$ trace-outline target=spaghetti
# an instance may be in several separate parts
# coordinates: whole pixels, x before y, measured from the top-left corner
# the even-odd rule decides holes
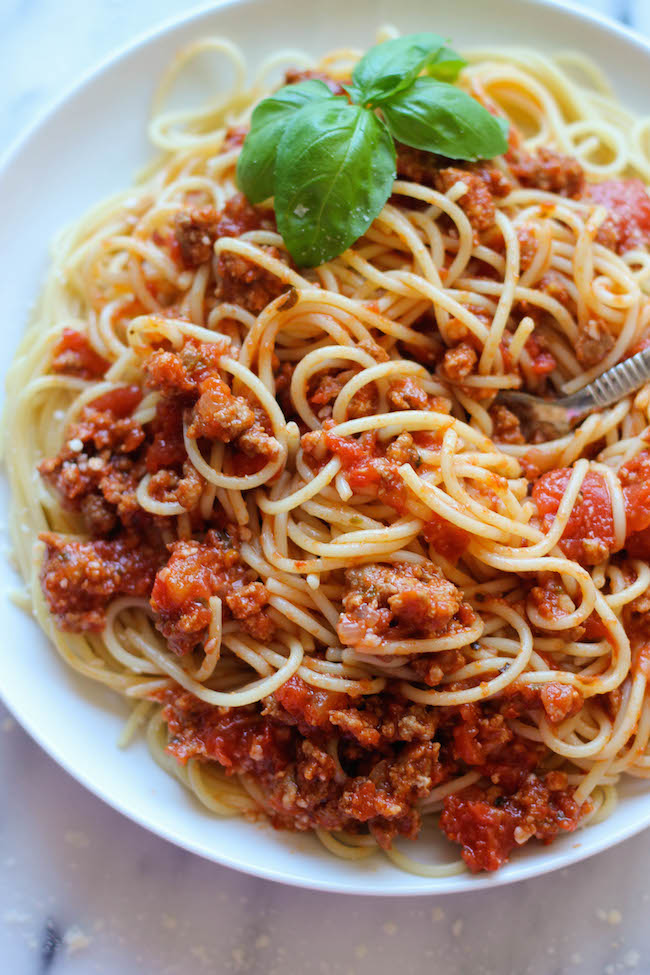
[[[234,172],[250,113],[284,59],[278,55],[247,87],[242,55],[229,43],[207,39],[182,52],[163,83],[150,133],[161,155],[135,187],[99,206],[59,238],[37,314],[8,377],[5,450],[13,497],[14,547],[37,620],[69,665],[132,701],[129,734],[146,721],[152,754],[217,815],[264,813],[277,827],[315,831],[329,851],[354,860],[383,849],[401,868],[431,875],[499,867],[519,844],[552,837],[608,814],[621,776],[650,776],[649,633],[650,583],[649,388],[584,421],[572,435],[551,441],[525,441],[516,419],[496,399],[499,390],[522,388],[547,396],[572,392],[650,338],[650,222],[648,124],[625,113],[593,66],[574,55],[549,60],[531,52],[474,51],[460,82],[475,98],[512,121],[509,153],[488,163],[464,165],[398,146],[398,175],[390,200],[362,239],[336,259],[307,272],[294,266],[275,227],[272,203],[253,207],[236,191]],[[186,61],[204,48],[228,58],[234,67],[234,86],[200,111],[165,112],[163,98]],[[423,817],[434,817],[463,854],[453,865],[426,867],[392,846],[395,837],[416,837]],[[294,69],[288,77],[323,76],[332,86],[348,78],[358,52],[343,50]]]

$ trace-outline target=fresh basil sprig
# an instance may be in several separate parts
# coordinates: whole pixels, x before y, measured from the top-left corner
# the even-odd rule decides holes
[[[436,34],[420,33],[383,42],[370,50],[355,66],[346,96],[335,96],[322,81],[309,80],[284,87],[256,107],[237,165],[237,186],[255,204],[273,196],[278,228],[291,255],[299,266],[315,266],[336,257],[365,233],[390,196],[396,170],[395,139],[407,145],[456,159],[472,161],[497,155],[507,150],[508,122],[489,113],[479,102],[451,84],[467,63]]]
[[[352,85],[346,89],[354,102],[368,107],[380,104],[392,95],[409,87],[415,79],[428,65],[433,63],[445,48],[445,40],[433,33],[420,33],[392,39],[375,46],[360,59],[352,73]]]

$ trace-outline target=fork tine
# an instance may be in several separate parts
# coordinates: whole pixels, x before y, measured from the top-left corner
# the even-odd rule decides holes
[[[561,401],[549,401],[522,392],[509,390],[500,392],[495,401],[505,406],[516,415],[520,422],[523,434],[528,440],[533,433],[541,433],[550,440],[570,432],[571,422],[568,411]]]

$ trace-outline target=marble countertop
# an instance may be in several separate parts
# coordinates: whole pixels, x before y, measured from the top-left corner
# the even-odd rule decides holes
[[[188,854],[145,832],[100,802],[58,768],[0,708],[0,971],[9,975],[92,975],[186,975],[190,973],[261,973],[272,975],[387,975],[395,970],[460,975],[610,975],[617,973],[650,973],[650,891],[646,864],[650,865],[650,831],[584,863],[552,875],[495,891],[438,898],[376,899],[339,896],[300,891],[237,874]],[[4,147],[51,100],[116,46],[188,8],[183,0],[0,0],[0,62],[3,66],[3,96],[0,100],[0,147]],[[612,14],[650,34],[650,0],[592,0],[584,5]]]

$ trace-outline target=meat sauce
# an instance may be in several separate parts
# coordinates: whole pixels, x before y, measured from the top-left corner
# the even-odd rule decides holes
[[[214,708],[176,686],[160,697],[170,735],[168,751],[183,763],[191,759],[216,762],[229,774],[247,774],[258,784],[267,814],[277,828],[369,831],[384,848],[397,836],[415,838],[420,826],[419,804],[435,787],[469,771],[479,772],[479,782],[444,799],[441,827],[472,870],[494,870],[531,837],[548,843],[559,833],[574,830],[582,813],[564,772],[544,770],[545,746],[519,737],[509,720],[533,709],[557,727],[584,704],[579,691],[558,681],[512,688],[500,698],[457,707],[433,708],[408,702],[390,679],[383,693],[356,697],[316,688],[295,675],[261,703],[241,708]],[[89,402],[68,430],[60,453],[40,464],[40,473],[91,537],[86,542],[45,531],[41,584],[57,626],[77,632],[101,632],[111,601],[121,596],[149,599],[156,625],[173,653],[183,656],[206,644],[212,615],[210,600],[219,597],[223,616],[263,643],[273,640],[275,627],[269,592],[241,556],[238,533],[223,512],[205,520],[197,507],[206,484],[188,461],[182,426],[205,447],[216,442],[226,445],[235,473],[255,472],[280,451],[263,410],[218,370],[223,353],[236,354],[226,339],[208,344],[189,339],[181,349],[157,348],[145,362],[146,390],[160,394],[152,421],[141,424],[135,417],[144,390],[123,385]],[[476,236],[497,247],[496,202],[518,184],[605,206],[609,214],[600,238],[619,252],[650,245],[650,199],[639,179],[587,184],[578,161],[544,148],[529,154],[513,141],[505,160],[508,173],[487,164],[466,165],[398,146],[397,174],[445,192],[461,180],[468,188],[458,201]],[[341,574],[342,604],[336,632],[343,647],[372,654],[385,640],[429,639],[469,628],[476,618],[460,589],[429,559],[422,562],[355,566]],[[215,258],[215,241],[257,230],[275,231],[274,214],[236,194],[219,213],[213,207],[189,207],[176,215],[167,236],[158,241],[181,269],[204,268],[215,301],[236,303],[255,316],[288,287],[277,275],[227,250]],[[410,509],[400,466],[420,467],[422,450],[439,450],[438,435],[406,432],[386,444],[371,431],[354,439],[333,433],[332,407],[350,374],[327,372],[311,384],[306,396],[324,429],[302,435],[304,456],[315,472],[335,456],[352,493],[387,504],[400,516]],[[589,471],[559,543],[566,556],[592,566],[616,550],[611,498],[603,475]],[[650,453],[643,452],[619,470],[627,520],[626,552],[650,558]],[[82,333],[65,328],[52,352],[51,371],[87,380],[100,380],[110,366]],[[479,351],[461,330],[449,349],[434,335],[428,361],[446,381],[460,384],[476,370]],[[139,507],[135,491],[146,474],[155,500],[179,502],[186,511],[193,537],[165,545],[162,521]],[[455,563],[467,549],[471,536],[434,513],[420,535],[443,558]],[[544,531],[551,528],[572,471],[561,468],[539,477],[532,492]],[[404,660],[422,683],[432,687],[467,663],[463,648]],[[449,412],[449,404],[430,396],[409,376],[390,385],[387,398],[392,408]],[[533,386],[556,369],[558,362],[535,333],[526,342],[522,377]],[[580,333],[576,355],[585,366],[598,362],[612,346],[606,324],[592,319]],[[560,594],[544,582],[528,594],[544,621],[564,612]],[[371,386],[355,394],[349,416],[374,414],[379,396]],[[492,420],[507,442],[521,443],[521,432],[511,414],[496,411]],[[290,405],[291,362],[277,363],[279,402]],[[287,82],[317,77],[340,95],[339,83],[312,72],[292,72]],[[580,632],[587,639],[602,639],[602,624],[590,616]],[[522,265],[534,259],[534,236],[523,234]],[[539,286],[566,306],[560,280]],[[240,127],[227,134],[229,148],[241,145],[247,131]],[[268,257],[287,263],[285,253],[265,245]],[[649,670],[648,654],[641,648],[635,666]],[[388,354],[376,346],[377,362]],[[507,341],[500,349],[508,365]]]
[[[105,627],[105,610],[110,601],[121,595],[144,597],[149,595],[158,569],[163,559],[161,550],[146,544],[136,535],[123,535],[111,541],[68,541],[63,537],[51,532],[43,532],[40,537],[46,546],[46,553],[41,572],[41,583],[51,611],[62,630],[99,632]]]
[[[543,347],[539,338],[533,334],[527,339],[524,347],[529,357],[531,370],[535,376],[542,377],[549,375],[557,367],[557,362],[552,353]]]
[[[202,207],[180,212],[175,216],[170,253],[183,267],[195,269],[211,261],[215,242],[220,238],[238,237],[252,230],[275,231],[274,212],[251,206],[243,195],[238,193],[227,200],[222,211],[218,213],[213,207]],[[259,314],[269,302],[287,290],[288,286],[274,274],[247,258],[235,253],[223,251],[216,262],[216,272],[218,281],[217,296],[223,301],[237,304],[255,315]],[[283,262],[287,259],[275,246],[261,248],[270,256]]]
[[[445,798],[440,824],[445,836],[462,846],[462,857],[472,872],[497,870],[506,862],[514,849],[533,837],[546,843],[551,842],[560,832],[571,832],[576,828],[580,815],[580,807],[565,788],[553,788],[554,778],[558,773],[550,773],[543,779],[532,773],[511,796],[498,795],[492,797],[489,790],[485,791],[474,786]]]
[[[345,830],[355,833],[366,826],[382,846],[388,847],[396,836],[416,837],[421,822],[416,804],[436,786],[470,769],[479,771],[487,781],[446,798],[440,826],[450,840],[462,846],[462,855],[471,870],[495,870],[505,862],[513,849],[533,836],[548,842],[557,832],[574,830],[581,812],[563,773],[537,771],[543,748],[518,738],[493,706],[491,713],[474,705],[434,710],[405,701],[394,690],[358,699],[312,687],[295,675],[265,701],[263,710],[210,708],[181,689],[166,692],[164,716],[170,727],[169,752],[185,763],[190,757],[218,761],[230,775],[241,771],[256,780],[263,796],[265,810],[276,828]],[[336,738],[339,767],[333,761],[327,744]]]
[[[186,654],[205,639],[210,618],[209,599],[215,595],[223,599],[223,619],[237,618],[245,630],[259,639],[271,639],[274,627],[266,609],[268,593],[255,574],[242,563],[234,540],[236,533],[218,513],[207,525],[196,510],[205,484],[188,459],[183,438],[183,414],[188,409],[195,434],[232,444],[257,463],[277,454],[278,444],[258,419],[258,405],[235,395],[217,373],[219,359],[229,348],[226,340],[205,344],[190,340],[176,353],[160,348],[148,358],[145,369],[149,387],[161,393],[152,422],[142,426],[133,416],[143,397],[138,386],[117,387],[87,404],[66,432],[66,440],[58,456],[42,461],[39,472],[58,494],[64,507],[78,515],[91,537],[87,542],[73,542],[49,532],[40,536],[46,545],[41,581],[50,608],[61,628],[78,631],[101,631],[109,603],[119,595],[150,596],[157,624],[174,653]],[[150,475],[149,493],[156,501],[180,503],[191,515],[193,528],[202,540],[178,541],[165,550],[160,520],[140,507],[136,493],[144,475]],[[88,353],[84,343],[68,338],[66,348]]]
[[[57,493],[65,509],[80,514],[92,536],[107,537],[121,526],[132,531],[143,530],[146,519],[136,500],[137,485],[145,471],[142,455],[145,432],[131,415],[141,400],[142,394],[137,386],[126,386],[111,390],[87,404],[82,410],[79,417],[66,432],[66,441],[58,455],[40,462],[39,472]]]
[[[417,705],[400,704],[391,696],[362,699],[357,705],[349,696],[313,689],[298,677],[292,677],[267,701],[263,712],[243,708],[235,715],[224,709],[208,708],[183,691],[167,693],[164,715],[172,735],[168,750],[182,762],[193,756],[219,761],[228,772],[245,772],[258,782],[263,794],[265,810],[276,827],[303,830],[318,828],[359,830],[362,825],[368,827],[382,845],[387,846],[397,834],[414,838],[421,822],[415,803],[447,775],[439,760],[440,745],[432,741],[436,723]],[[337,728],[341,734],[339,753],[340,771],[327,749],[328,739]]]
[[[212,530],[207,533],[204,543],[194,540],[175,542],[168,547],[171,554],[167,563],[156,576],[151,595],[151,605],[156,615],[156,625],[166,638],[170,649],[179,655],[185,655],[205,640],[212,614],[209,605],[209,599],[214,596],[221,598],[233,617],[240,619],[244,628],[261,639],[270,639],[275,631],[272,622],[262,610],[268,601],[268,593],[265,587],[256,581],[256,575],[242,563],[239,552],[228,537]]]
[[[512,174],[522,186],[533,188],[571,198],[580,197],[585,185],[584,173],[580,164],[575,158],[561,154],[549,148],[542,147],[532,154],[519,147],[512,147],[506,155],[505,159]]]

